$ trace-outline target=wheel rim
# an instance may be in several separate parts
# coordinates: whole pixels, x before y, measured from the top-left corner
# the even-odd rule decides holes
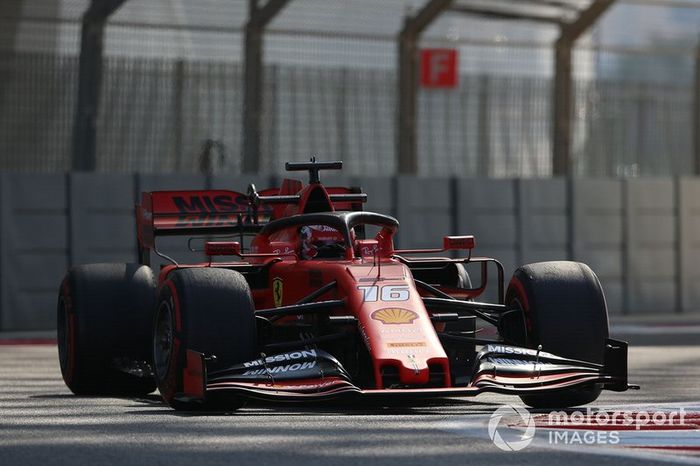
[[[155,372],[158,380],[163,380],[166,376],[172,354],[173,339],[172,318],[170,307],[165,301],[159,307],[156,321],[154,339],[154,356]]]
[[[57,336],[59,359],[60,366],[63,373],[67,372],[68,366],[69,344],[68,318],[69,320],[68,311],[64,298],[60,296],[58,304]]]

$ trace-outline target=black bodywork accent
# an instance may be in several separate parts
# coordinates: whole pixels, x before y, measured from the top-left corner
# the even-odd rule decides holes
[[[639,389],[639,385],[628,385],[628,343],[623,341],[612,339],[607,339],[604,356],[604,372],[613,376],[615,381],[603,385],[605,389],[613,391],[625,391],[628,389]]]

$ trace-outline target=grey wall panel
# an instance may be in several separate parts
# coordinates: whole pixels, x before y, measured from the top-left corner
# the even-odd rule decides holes
[[[55,328],[55,309],[58,286],[68,266],[68,234],[66,177],[62,175],[5,174],[1,176],[0,217],[2,236],[0,250],[1,304],[1,326],[3,330],[26,330]]]
[[[622,182],[617,180],[599,179],[574,179],[571,190],[572,222],[572,245],[573,259],[588,264],[598,276],[605,292],[610,313],[623,313],[625,300],[624,295],[624,254],[623,247],[624,229],[623,214],[624,210]]]
[[[397,180],[397,202],[396,211],[400,226],[397,245],[402,248],[440,247],[442,243],[442,237],[452,233],[451,180],[446,178],[425,178],[400,176]]]
[[[167,175],[146,175],[142,174],[136,176],[136,188],[139,200],[143,191],[176,190],[197,190],[206,189],[212,183],[206,176],[200,175],[171,174]],[[188,237],[162,237],[157,239],[157,245],[159,250],[179,262],[189,263],[194,262],[202,262],[204,258],[203,254],[189,252],[187,245],[187,241]],[[154,254],[153,253],[151,258],[154,269],[158,268],[160,264],[166,264],[170,263]]]
[[[281,181],[275,182],[272,177],[259,175],[215,175],[210,178],[209,184],[212,189],[231,190],[246,194],[248,187],[251,183],[255,185],[256,189],[260,191],[272,187],[278,187]],[[275,186],[272,185],[274,181]]]
[[[134,216],[134,205],[136,200],[133,175],[75,173],[70,175],[70,229],[71,261],[72,265],[101,262],[133,262],[137,261],[136,250],[136,234]]]
[[[368,201],[365,205],[365,210],[372,211],[388,215],[397,216],[397,210],[395,196],[395,180],[391,177],[365,177],[361,178],[351,178],[351,186],[360,186],[368,196]]]
[[[342,172],[336,171],[321,171],[320,174],[321,182],[328,187],[347,187],[357,185],[357,179],[347,175],[343,175]],[[286,177],[301,180],[305,186],[308,182],[308,172],[290,172],[286,173]]]
[[[631,313],[650,312],[672,312],[676,307],[676,238],[675,187],[672,179],[631,179],[626,182],[626,226],[627,238],[625,243],[626,251],[626,288],[628,309]]]
[[[516,183],[512,180],[467,179],[458,181],[456,193],[457,233],[476,236],[476,247],[474,254],[480,256],[492,256],[502,261],[507,270],[507,275],[512,272],[518,260],[517,242],[518,238],[518,225],[516,213]]]
[[[456,181],[456,194],[457,233],[476,236],[476,247],[473,255],[494,257],[504,265],[506,286],[515,268],[519,265],[517,208],[516,197],[516,182],[512,180],[468,179]],[[496,287],[492,285],[483,299],[496,299]],[[495,269],[490,269],[490,283],[495,285]]]
[[[519,250],[519,261],[524,264],[543,261],[567,259],[569,254],[568,195],[566,179],[533,179],[518,181],[519,225],[520,236],[517,241]]]
[[[694,178],[680,178],[678,182],[679,243],[677,260],[680,277],[679,283],[680,287],[680,306],[683,311],[700,310],[700,179]]]
[[[206,189],[209,182],[206,176],[202,175],[176,174],[136,174],[137,185],[136,188],[138,192],[145,191],[168,190],[189,190]]]

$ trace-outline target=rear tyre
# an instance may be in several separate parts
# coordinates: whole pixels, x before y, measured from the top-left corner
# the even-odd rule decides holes
[[[182,397],[184,385],[183,374],[186,369],[186,349],[217,357],[207,363],[208,370],[216,370],[254,359],[257,342],[257,334],[253,303],[249,286],[241,274],[231,270],[212,268],[194,268],[178,270],[170,274],[161,289],[155,314],[153,344],[154,372],[161,395],[168,405],[178,410],[234,410],[243,406],[245,399],[241,397],[228,397],[214,400],[210,395],[205,401],[185,401]]]
[[[150,339],[152,320],[152,311],[155,301],[155,282],[152,271],[149,267],[136,264],[89,264],[75,267],[68,271],[60,287],[57,308],[57,337],[60,367],[64,381],[70,390],[77,395],[97,395],[136,396],[148,394],[156,388],[148,366],[150,362]],[[128,366],[141,374],[137,375],[123,371]]]
[[[506,305],[519,308],[523,311],[526,329],[525,340],[516,343],[532,349],[541,344],[543,350],[560,356],[603,364],[605,343],[609,335],[607,307],[601,285],[593,271],[586,264],[564,261],[532,263],[519,268],[514,274],[506,294]],[[601,392],[600,386],[593,386],[567,389],[554,393],[520,396],[524,403],[535,408],[556,408],[583,405],[596,400]],[[511,334],[524,334],[514,330]]]
[[[472,289],[472,283],[469,274],[466,269],[466,267],[462,264],[454,264],[457,269],[459,278],[458,280],[457,287],[465,289]]]

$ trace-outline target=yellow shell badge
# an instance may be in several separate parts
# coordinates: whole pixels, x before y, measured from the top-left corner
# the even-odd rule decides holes
[[[414,311],[401,308],[383,308],[372,313],[371,316],[372,319],[380,321],[384,324],[410,324],[419,317]]]
[[[273,278],[272,286],[273,298],[275,307],[279,307],[282,305],[283,297],[283,281],[280,277]]]

